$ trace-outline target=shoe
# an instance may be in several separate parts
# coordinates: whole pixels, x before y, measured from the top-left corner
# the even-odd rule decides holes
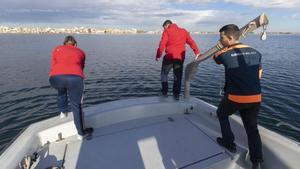
[[[84,134],[87,135],[91,135],[93,132],[95,130],[91,127],[89,128],[85,128],[84,130]]]
[[[261,162],[254,162],[256,163],[252,163],[252,169],[261,169]]]
[[[85,136],[83,135],[79,135],[78,133],[77,138],[79,140],[83,140]]]
[[[216,141],[217,141],[218,144],[225,148],[232,153],[235,153],[237,151],[236,148],[236,144],[234,143],[226,143],[223,138],[219,137],[218,137]]]
[[[166,92],[161,91],[159,94],[160,96],[164,97],[168,97],[168,93]]]
[[[60,118],[66,118],[67,117],[67,113],[65,112],[61,112],[60,114]]]
[[[82,140],[86,138],[89,140],[89,139],[92,134],[94,130],[92,127],[90,128],[85,128],[83,132],[83,135],[78,134],[77,137],[78,140]]]

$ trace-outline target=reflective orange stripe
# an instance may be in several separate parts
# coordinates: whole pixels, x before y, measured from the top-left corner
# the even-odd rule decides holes
[[[230,49],[237,48],[245,48],[250,47],[250,46],[242,44],[237,44],[239,45],[232,46],[232,48]]]
[[[213,59],[215,59],[222,54],[232,49],[237,48],[246,48],[250,46],[242,44],[236,44],[238,45],[234,45],[230,47],[225,47],[216,53],[215,54],[213,57]]]
[[[239,103],[252,103],[261,102],[262,98],[261,94],[253,95],[245,96],[237,95],[233,95],[229,94],[228,97],[229,100]]]

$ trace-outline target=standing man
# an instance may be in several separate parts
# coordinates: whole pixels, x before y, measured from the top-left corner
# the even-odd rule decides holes
[[[260,108],[261,100],[261,91],[260,80],[262,72],[261,65],[261,54],[256,50],[246,45],[240,43],[239,40],[240,32],[238,27],[233,24],[223,26],[220,30],[220,41],[224,47],[222,50],[215,54],[213,58],[217,64],[223,64],[225,68],[225,94],[223,99],[218,107],[217,112],[220,124],[222,136],[217,138],[217,142],[222,146],[226,148],[231,152],[236,152],[236,146],[234,142],[234,136],[231,129],[229,121],[229,116],[239,110],[248,138],[248,144],[252,165],[252,169],[258,169],[263,161],[262,146],[261,140],[257,126],[257,116]]]
[[[185,50],[186,52],[185,45],[186,43],[192,48],[196,57],[201,54],[195,42],[191,37],[189,33],[184,28],[180,28],[169,20],[166,20],[162,25],[164,29],[156,56],[156,62],[160,58],[165,50],[165,55],[163,59],[161,71],[161,77],[162,89],[161,91],[163,96],[167,96],[168,92],[168,76],[169,72],[173,67],[174,76],[173,91],[173,95],[176,100],[180,99],[179,98],[181,87],[181,82],[183,70],[183,64],[185,57]]]

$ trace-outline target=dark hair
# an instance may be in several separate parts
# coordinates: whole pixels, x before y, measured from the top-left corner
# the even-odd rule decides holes
[[[172,21],[171,20],[168,20],[164,21],[164,22],[162,26],[163,27],[169,24],[172,24]]]
[[[236,40],[238,40],[240,36],[240,31],[237,25],[233,24],[229,24],[224,26],[218,31],[221,33],[223,32],[226,36],[234,36],[232,37]]]
[[[75,45],[76,47],[77,43],[76,39],[72,36],[68,35],[70,36],[66,36],[64,40],[64,43],[62,44],[66,45],[69,41],[70,42],[74,45]]]

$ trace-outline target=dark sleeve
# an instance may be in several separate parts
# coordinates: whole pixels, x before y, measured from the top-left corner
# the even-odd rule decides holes
[[[262,68],[262,57],[261,53],[259,53],[260,55],[259,60],[260,68]]]
[[[213,60],[218,64],[223,64],[223,58],[222,54],[218,55],[214,55],[213,57]]]
[[[218,64],[223,64],[223,57],[225,56],[222,56],[226,53],[227,49],[228,48],[224,48],[224,49],[219,51],[215,53],[213,57],[212,57],[214,61]]]

